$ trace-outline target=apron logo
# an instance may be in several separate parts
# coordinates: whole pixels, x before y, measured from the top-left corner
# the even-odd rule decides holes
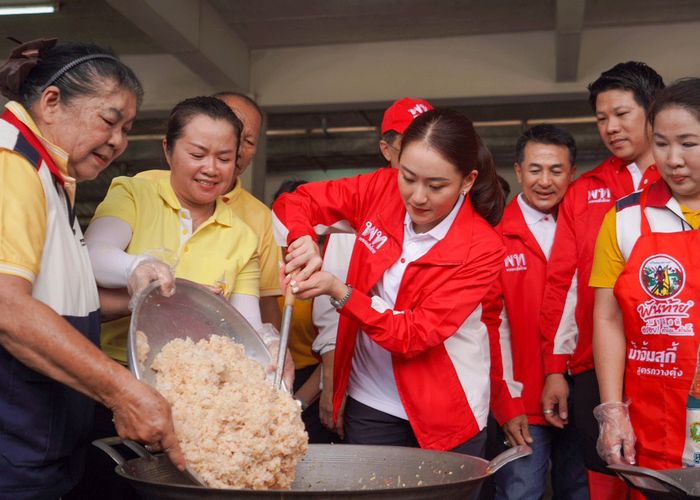
[[[358,237],[358,240],[364,244],[373,255],[387,242],[388,238],[382,231],[377,228],[368,220],[365,224],[365,228]]]
[[[682,266],[676,260],[669,256],[664,254],[657,254],[645,260],[640,270],[640,281],[644,290],[653,298],[660,299],[668,299],[678,294],[683,289],[685,278],[685,272]]]
[[[639,277],[640,283],[644,291],[652,298],[637,306],[637,310],[642,320],[646,323],[640,331],[643,335],[694,336],[694,324],[684,324],[682,320],[689,317],[689,311],[694,305],[694,301],[690,300],[685,302],[675,297],[683,290],[685,282],[685,271],[680,263],[668,255],[664,254],[656,254],[646,259],[640,268]]]

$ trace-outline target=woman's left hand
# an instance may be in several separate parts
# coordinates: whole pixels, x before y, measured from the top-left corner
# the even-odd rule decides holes
[[[300,281],[296,278],[292,279],[289,284],[296,298],[307,299],[316,297],[320,295],[330,295],[341,299],[347,291],[347,286],[331,273],[324,271],[320,271],[313,274],[306,280]]]
[[[285,268],[285,274],[298,276],[302,280],[308,279],[313,273],[321,268],[322,264],[322,259],[319,247],[315,240],[310,236],[306,235],[297,239],[288,246],[285,258],[286,263]]]

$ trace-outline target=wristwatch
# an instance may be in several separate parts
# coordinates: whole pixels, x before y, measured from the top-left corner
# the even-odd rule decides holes
[[[339,309],[343,307],[347,303],[351,296],[352,292],[352,288],[348,283],[346,285],[348,289],[345,295],[339,300],[333,297],[334,296],[329,296],[329,301],[332,307]]]

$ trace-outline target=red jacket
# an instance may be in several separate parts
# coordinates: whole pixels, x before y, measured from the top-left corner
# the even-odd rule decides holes
[[[547,269],[547,277],[540,318],[545,373],[564,373],[568,368],[573,375],[593,369],[592,340],[594,289],[588,285],[592,267],[596,240],[604,216],[618,199],[634,191],[632,177],[625,163],[612,155],[593,170],[584,174],[571,185],[559,208],[556,233]],[[659,178],[658,171],[653,165],[645,170],[641,187],[650,184]]]
[[[497,229],[503,236],[506,254],[498,286],[500,293],[496,295],[494,305],[502,319],[499,330],[503,354],[501,362],[503,369],[501,374],[493,371],[499,366],[497,362],[492,363],[492,378],[505,378],[506,386],[492,383],[493,413],[501,425],[518,414],[518,407],[523,408],[530,424],[546,425],[540,401],[545,378],[538,321],[533,321],[533,313],[540,311],[544,294],[547,259],[535,237],[528,227],[516,197],[506,208],[503,218]],[[504,408],[510,408],[510,414],[504,416],[497,413]],[[493,392],[500,387],[500,392]]]
[[[392,354],[393,369],[400,397],[421,447],[442,450],[451,449],[469,440],[485,426],[489,403],[489,359],[488,332],[481,319],[481,302],[490,287],[503,259],[503,246],[495,230],[474,211],[468,198],[464,203],[447,235],[422,257],[406,268],[393,310],[375,309],[368,293],[384,274],[401,256],[406,210],[398,190],[396,169],[382,169],[370,174],[346,179],[308,184],[279,199],[273,207],[278,237],[290,243],[300,237],[331,226],[350,226],[358,231],[347,279],[354,289],[351,298],[341,310],[335,357],[334,382],[334,412],[336,418],[346,392],[357,334],[359,328]]]

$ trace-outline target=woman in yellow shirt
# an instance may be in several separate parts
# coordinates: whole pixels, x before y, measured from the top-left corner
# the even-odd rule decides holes
[[[169,265],[173,267],[175,276],[191,280],[217,289],[235,305],[257,331],[261,326],[258,303],[259,285],[259,260],[256,252],[257,237],[249,227],[239,219],[219,197],[230,183],[235,167],[241,123],[226,105],[212,97],[197,97],[180,102],[170,114],[167,132],[163,145],[166,160],[172,171],[171,177],[157,180],[121,177],[114,179],[105,199],[99,206],[85,236],[98,285],[103,288],[102,298],[121,296],[123,317],[103,323],[101,340],[103,349],[116,360],[126,362],[126,338],[129,322],[128,300],[122,290],[136,279],[156,279],[160,273],[168,274],[167,266],[151,257],[153,249],[167,249],[174,257]],[[121,294],[110,293],[108,289],[121,289]],[[141,273],[144,268],[151,267],[150,273]]]
[[[258,237],[220,197],[231,183],[236,165],[241,123],[228,106],[218,99],[210,97],[196,97],[179,102],[171,112],[163,145],[165,158],[171,169],[171,176],[155,179],[118,177],[113,180],[105,199],[98,207],[85,236],[97,284],[101,287],[100,299],[103,306],[110,301],[110,311],[118,310],[122,315],[102,324],[101,345],[106,353],[121,363],[126,363],[126,344],[129,322],[129,292],[142,289],[145,283],[160,279],[162,283],[172,283],[172,275],[205,285],[226,297],[257,331],[262,329],[259,305],[259,260],[257,252]],[[105,413],[97,411],[94,438],[114,433]],[[276,359],[276,347],[271,344],[279,337],[271,335],[264,339]],[[293,366],[290,360],[285,371],[287,385],[293,378]],[[174,258],[166,263],[153,256],[171,254]],[[120,492],[122,498],[129,494]]]

